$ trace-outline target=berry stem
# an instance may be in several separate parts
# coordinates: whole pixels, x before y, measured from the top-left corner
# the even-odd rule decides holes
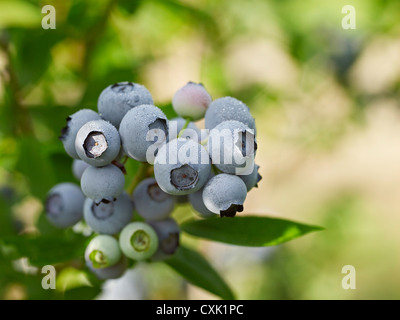
[[[178,137],[179,139],[182,135],[184,131],[188,126],[191,121],[191,119],[192,118],[189,117],[185,118],[186,121],[184,125],[180,131],[178,135]]]
[[[148,163],[141,163],[137,173],[133,179],[127,190],[128,195],[132,195],[133,192],[137,185],[147,176],[148,170],[150,166]]]

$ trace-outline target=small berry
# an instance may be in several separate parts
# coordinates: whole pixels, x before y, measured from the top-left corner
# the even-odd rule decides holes
[[[246,198],[247,190],[245,183],[238,176],[226,174],[220,174],[210,179],[203,190],[203,201],[205,205],[210,211],[220,215],[222,217],[234,217],[237,212],[243,212],[243,204]]]
[[[209,94],[201,83],[188,82],[188,83],[177,91],[174,96],[172,101],[172,105],[176,113],[180,116],[186,118],[190,118],[194,120],[198,120],[204,117],[204,115],[208,107],[212,100],[211,96]]]
[[[176,195],[183,195],[195,192],[201,188],[205,183],[210,173],[211,167],[208,153],[202,145],[192,140],[188,140],[179,138],[173,140],[161,147],[155,159],[154,170],[155,178],[158,184],[163,191],[169,194]]]
[[[107,268],[114,265],[120,261],[122,254],[118,244],[117,240],[111,236],[107,235],[98,235],[91,240],[88,245],[85,251],[85,258],[86,262],[89,262],[91,266],[95,269]]]
[[[241,169],[245,173],[249,173],[246,166],[250,165],[254,166],[254,159],[257,148],[256,140],[253,132],[244,124],[238,121],[231,120],[229,121],[225,121],[219,124],[213,129],[210,132],[208,140],[207,149],[214,165],[223,172],[231,174],[242,174]]]
[[[107,234],[111,235],[116,234],[122,230],[131,220],[133,213],[133,205],[129,196],[125,193],[123,193],[114,201],[108,202],[101,202],[97,204],[90,198],[86,198],[84,205],[84,218],[89,227],[94,231],[101,234]]]
[[[81,177],[83,173],[90,165],[82,160],[74,159],[73,162],[72,167],[72,171],[75,178],[80,181]]]
[[[176,251],[179,246],[180,230],[179,226],[175,220],[171,218],[166,219],[158,221],[154,221],[148,222],[154,229],[157,234],[159,240],[158,251],[153,255],[152,260],[155,261],[163,260],[168,257],[172,255]]]
[[[210,130],[217,126],[220,123],[229,120],[234,120],[242,122],[246,125],[251,129],[256,130],[255,125],[255,121],[250,112],[249,108],[242,102],[234,98],[230,97],[225,97],[214,100],[210,105],[205,115],[205,128]]]
[[[196,126],[194,122],[189,122],[189,123],[185,130],[181,131],[185,125],[186,121],[184,118],[176,117],[178,118],[174,118],[169,121],[169,139],[172,140],[178,137],[187,139],[191,139],[199,142],[202,138],[202,133],[198,127]],[[174,133],[175,126],[176,128],[175,132]]]
[[[68,155],[75,159],[79,159],[78,155],[75,148],[75,141],[77,133],[82,126],[86,123],[93,120],[97,120],[101,119],[100,115],[94,111],[89,109],[82,109],[67,117],[67,125],[62,129],[61,134],[59,138],[61,140]]]
[[[115,264],[109,267],[101,268],[94,268],[90,261],[86,263],[88,267],[97,277],[97,278],[101,280],[116,279],[120,277],[124,274],[128,267],[128,262],[126,257],[122,255],[121,259]]]
[[[149,91],[142,85],[130,82],[120,82],[109,86],[101,92],[98,101],[98,110],[104,119],[109,121],[118,129],[121,121],[127,112],[138,105],[147,104],[153,104],[153,100]]]
[[[157,183],[155,179],[151,178],[147,178],[139,183],[135,189],[133,194],[133,198],[135,202],[135,206],[136,210],[141,217],[147,220],[161,220],[167,218],[171,214],[173,210],[175,205],[175,201],[174,197],[168,194],[161,190]]]
[[[101,202],[114,201],[118,196],[122,194],[125,182],[125,178],[123,174],[120,169],[113,165],[108,165],[104,167],[88,167],[84,172],[81,179],[81,187],[84,194],[89,198],[93,200],[97,205]]]
[[[149,224],[142,222],[132,222],[125,227],[122,231],[120,235],[119,241],[122,252],[128,257],[134,260],[142,261],[150,258],[157,251],[158,245],[158,239],[157,235],[155,231]]]
[[[216,214],[208,209],[204,204],[202,195],[203,193],[203,189],[201,189],[195,192],[196,193],[189,194],[189,200],[193,208],[198,215],[203,218],[210,218],[215,216]]]
[[[262,177],[258,172],[260,167],[258,166],[260,165],[254,165],[254,167],[252,173],[248,175],[239,175],[239,176],[245,183],[248,191],[249,191],[254,187],[258,187],[258,183],[262,178]]]
[[[168,120],[164,113],[158,107],[151,105],[141,105],[130,110],[124,117],[121,122],[119,130],[123,148],[126,154],[136,160],[144,162],[152,162],[156,149],[166,142],[168,138]],[[154,146],[154,150],[150,147]]]
[[[118,155],[120,151],[120,145],[121,143],[119,134],[116,128],[112,124],[107,121],[101,120],[96,120],[85,123],[78,132],[76,137],[75,144],[76,152],[81,159],[92,166],[104,166],[112,162]]]
[[[45,207],[48,220],[55,226],[61,228],[66,228],[74,225],[82,218],[83,210],[83,205],[85,197],[80,189],[77,185],[70,183],[60,183],[53,187],[48,193]]]

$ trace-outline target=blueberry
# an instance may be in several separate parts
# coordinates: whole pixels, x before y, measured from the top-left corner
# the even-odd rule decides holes
[[[210,105],[205,115],[205,128],[210,130],[217,126],[221,122],[229,120],[236,120],[242,122],[247,125],[251,129],[256,130],[255,125],[255,120],[251,115],[248,107],[242,102],[234,98],[230,97],[225,97],[214,100]]]
[[[122,254],[117,240],[111,236],[107,235],[98,235],[91,240],[88,245],[85,251],[85,259],[86,263],[95,269],[107,268],[116,264],[121,260]]]
[[[86,168],[88,168],[90,165],[87,163],[81,160],[74,159],[73,162],[72,167],[72,171],[75,178],[80,181],[82,175]]]
[[[258,165],[254,165],[254,168],[251,174],[247,175],[242,175],[238,176],[245,182],[248,192],[249,191],[254,187],[258,187],[258,183],[262,178],[260,174],[258,173],[259,169],[259,167]]]
[[[188,82],[188,83],[177,91],[174,96],[172,101],[172,105],[175,111],[179,116],[187,118],[191,118],[193,120],[198,120],[204,117],[204,115],[208,107],[212,100],[211,96],[209,94],[201,83]]]
[[[189,194],[189,199],[190,203],[197,214],[201,217],[206,218],[210,218],[215,216],[216,214],[208,209],[204,204],[202,195],[203,193],[203,188],[191,194]]]
[[[141,105],[130,110],[124,117],[121,122],[119,130],[122,142],[123,149],[127,155],[139,161],[152,163],[156,149],[166,142],[168,137],[168,121],[166,116],[158,107],[151,105]]]
[[[122,194],[125,182],[125,178],[123,174],[120,169],[113,165],[108,165],[104,167],[88,167],[84,172],[81,179],[81,187],[84,194],[89,198],[93,200],[97,205],[101,202],[114,201],[118,196]]]
[[[205,183],[210,173],[211,168],[209,156],[204,147],[198,143],[192,140],[188,140],[179,138],[171,141],[160,148],[155,160],[154,169],[155,178],[158,184],[163,191],[169,194],[176,195],[183,195],[195,192],[201,188]]]
[[[149,224],[142,222],[133,222],[124,227],[120,235],[119,241],[122,252],[128,257],[134,260],[138,260],[139,261],[149,259],[157,251],[158,245],[158,237],[155,231]]]
[[[120,277],[124,274],[128,267],[128,262],[126,257],[122,256],[120,260],[115,264],[109,267],[101,268],[94,268],[91,261],[86,262],[86,263],[88,267],[97,277],[97,278],[101,280],[116,279]]]
[[[178,137],[179,133],[181,138],[191,139],[200,142],[202,138],[202,133],[198,127],[196,126],[194,122],[189,122],[189,123],[186,129],[181,133],[180,133],[184,126],[186,122],[187,121],[183,118],[177,117],[178,118],[174,118],[169,121],[169,139],[171,140]]]
[[[108,201],[97,204],[91,199],[87,198],[84,204],[84,218],[86,222],[92,230],[98,233],[111,235],[119,233],[131,220],[133,213],[133,205],[129,196],[125,193],[123,193],[114,201],[108,202]]]
[[[223,172],[233,174],[249,174],[253,171],[254,159],[257,148],[257,143],[254,134],[246,125],[238,121],[232,120],[228,121],[225,121],[219,124],[213,129],[210,132],[208,140],[207,149],[214,165]]]
[[[60,183],[55,186],[49,191],[45,205],[46,215],[49,221],[55,226],[61,228],[66,228],[74,225],[82,218],[83,210],[83,205],[85,197],[80,189],[77,185],[70,183]]]
[[[94,120],[98,120],[101,119],[100,115],[94,111],[89,109],[82,109],[67,117],[67,125],[62,129],[61,134],[59,138],[61,140],[68,155],[75,159],[79,159],[78,155],[75,148],[75,141],[77,133],[82,126],[87,122]]]
[[[109,86],[101,92],[98,101],[98,110],[104,119],[109,121],[118,129],[121,121],[127,112],[138,105],[147,104],[153,104],[153,100],[149,91],[142,85],[130,82],[120,82]]]
[[[173,254],[178,249],[180,241],[179,242],[180,234],[180,230],[179,226],[175,220],[171,218],[162,220],[149,222],[155,231],[158,237],[159,241],[158,249],[151,259],[152,261],[156,261],[163,260],[167,258]]]
[[[83,125],[76,135],[75,146],[78,156],[87,163],[93,166],[104,166],[110,163],[115,159],[116,159],[120,151],[120,147],[121,143],[119,134],[117,130],[110,122],[102,120],[94,120]]]
[[[203,201],[205,205],[210,211],[220,215],[222,217],[234,217],[237,212],[243,212],[243,204],[246,198],[247,190],[245,183],[238,176],[226,174],[219,174],[209,180],[203,190]]]
[[[140,216],[147,220],[161,220],[167,218],[172,212],[174,208],[175,202],[174,197],[168,194],[161,190],[157,183],[155,179],[151,178],[147,178],[139,183],[135,189],[133,194],[133,198],[135,202],[135,206],[136,210]]]

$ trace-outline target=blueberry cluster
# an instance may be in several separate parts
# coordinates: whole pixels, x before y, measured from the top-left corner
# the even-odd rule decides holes
[[[258,167],[254,162],[257,145],[255,137],[255,122],[246,105],[235,98],[227,97],[213,100],[202,84],[190,82],[176,92],[172,101],[172,105],[179,118],[169,120],[161,109],[155,106],[150,92],[142,85],[129,82],[121,82],[109,86],[101,92],[98,101],[98,111],[83,109],[69,116],[60,137],[66,152],[74,159],[72,168],[75,178],[80,180],[80,187],[72,183],[60,183],[49,191],[45,205],[48,220],[56,227],[65,228],[72,226],[83,219],[96,234],[86,248],[85,257],[87,267],[101,279],[117,278],[122,275],[128,265],[127,258],[135,260],[162,260],[173,254],[179,246],[180,227],[171,215],[177,203],[188,202],[201,217],[208,218],[216,216],[231,217],[242,211],[247,192],[255,186],[261,178],[258,173]],[[125,162],[130,158],[148,165],[146,171],[138,174],[136,181],[125,191]],[[193,121],[205,118],[205,129],[200,130]]]

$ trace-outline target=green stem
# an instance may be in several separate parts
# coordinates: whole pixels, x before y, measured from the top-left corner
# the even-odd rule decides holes
[[[139,169],[137,173],[133,179],[127,190],[128,195],[131,195],[138,184],[145,178],[146,178],[148,169],[150,165],[147,163],[141,163]]]
[[[180,131],[178,135],[178,137],[179,139],[182,135],[184,131],[188,126],[192,119],[189,117],[184,119],[186,119],[186,121],[184,125]]]

